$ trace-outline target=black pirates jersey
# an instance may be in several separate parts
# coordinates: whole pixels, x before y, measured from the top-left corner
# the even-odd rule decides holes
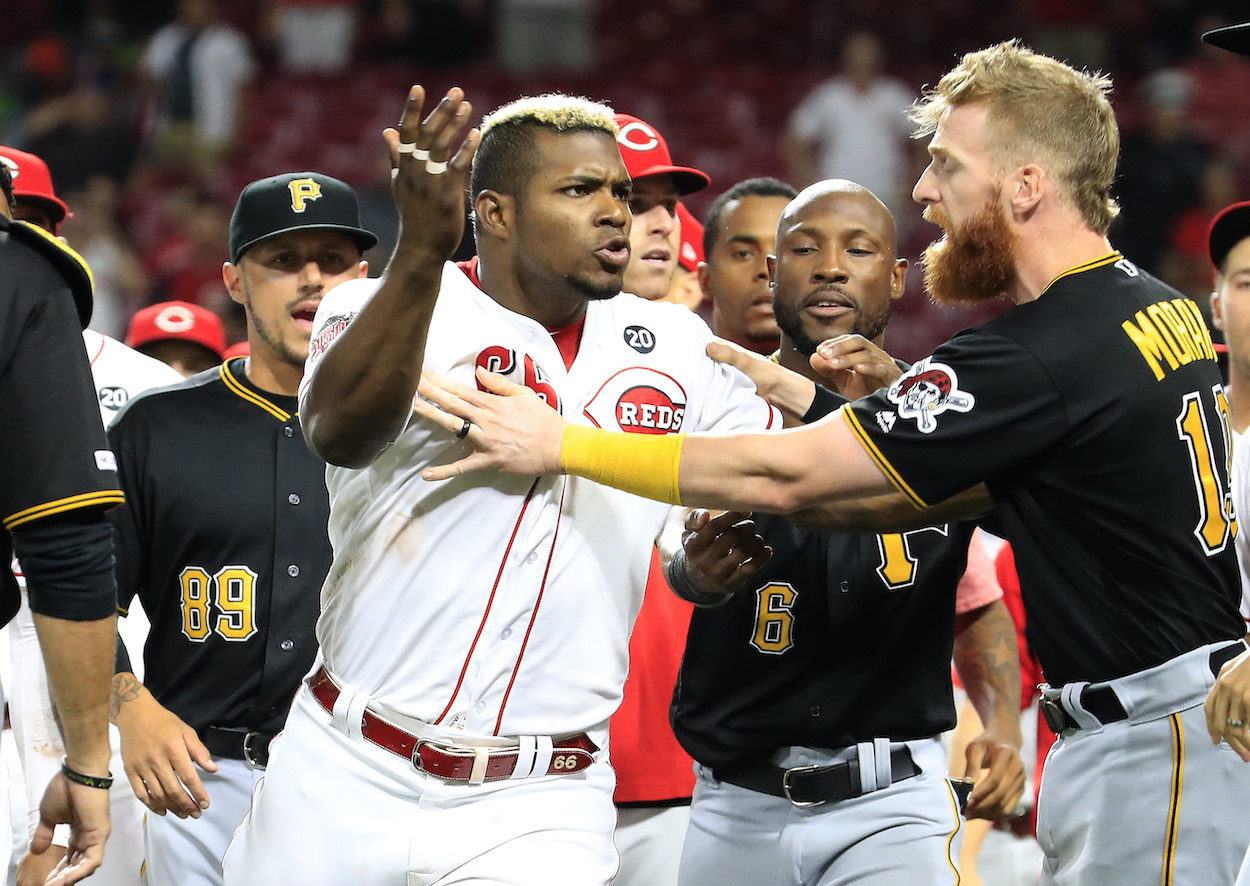
[[[90,368],[83,348],[68,267],[75,262],[69,252],[58,262],[50,246],[42,250],[32,242],[31,228],[0,217],[0,411],[6,424],[0,435],[0,516],[6,530],[49,516],[83,508],[114,506],[121,501],[113,457],[108,448],[95,399]]]
[[[6,568],[0,571],[0,612],[5,623],[17,610],[17,586],[7,566],[11,558],[8,531],[40,519],[77,510],[110,507],[122,501],[113,455],[109,450],[95,400],[90,368],[81,344],[80,330],[90,312],[90,277],[79,257],[31,227],[0,217],[0,411],[5,423],[0,433],[0,501],[0,555]]]
[[[757,528],[774,552],[758,577],[719,608],[694,610],[672,707],[673,731],[693,758],[712,768],[730,768],[760,760],[778,748],[793,745],[836,749],[882,736],[901,741],[935,735],[955,726],[950,669],[954,629],[955,591],[965,568],[972,526],[961,522],[902,533],[855,535],[806,531],[774,515],[756,515]]]
[[[850,425],[893,483],[918,505],[937,501],[984,481],[994,498],[998,528],[1014,546],[1028,620],[1028,640],[1051,684],[1106,680],[1148,668],[1202,645],[1240,637],[1245,627],[1238,614],[1238,573],[1232,540],[1237,528],[1230,490],[1231,440],[1228,409],[1209,335],[1194,303],[1115,253],[1062,274],[1035,301],[1015,306],[998,319],[960,333],[887,389],[845,408]]]
[[[192,727],[244,728],[269,733],[279,732],[300,680],[313,664],[320,589],[330,564],[325,464],[307,449],[295,412],[297,400],[260,391],[246,379],[241,357],[167,388],[144,394],[127,404],[109,430],[128,503],[116,511],[117,569],[120,605],[124,609],[137,593],[152,625],[144,648],[145,684],[157,699]]]

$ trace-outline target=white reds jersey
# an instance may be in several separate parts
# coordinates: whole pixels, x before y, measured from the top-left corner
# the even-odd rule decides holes
[[[90,363],[104,425],[108,427],[119,410],[131,398],[148,389],[172,384],[182,380],[182,376],[165,363],[143,354],[110,337],[86,328],[82,333]]]
[[[526,477],[485,472],[435,483],[422,480],[420,470],[467,455],[471,446],[414,415],[393,445],[366,469],[327,468],[334,561],[324,587],[317,633],[329,671],[389,710],[475,736],[563,735],[586,731],[602,746],[607,721],[620,702],[631,626],[642,601],[651,549],[669,507],[575,477]],[[573,423],[647,434],[780,427],[780,416],[759,398],[748,378],[705,357],[711,330],[688,309],[627,296],[589,302],[578,357],[568,372],[552,337],[540,323],[503,308],[448,262],[428,336],[424,367],[470,386],[480,365],[534,389]],[[305,382],[315,373],[320,356],[377,288],[377,279],[342,283],[324,298],[317,313]]]

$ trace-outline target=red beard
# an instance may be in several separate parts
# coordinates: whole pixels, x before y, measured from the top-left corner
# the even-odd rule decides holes
[[[994,195],[986,205],[956,230],[952,230],[949,219],[939,207],[929,205],[924,212],[924,218],[943,227],[944,236],[927,247],[922,256],[925,288],[935,302],[947,305],[964,305],[980,303],[1006,294],[1016,280],[1016,237],[1008,225]]]

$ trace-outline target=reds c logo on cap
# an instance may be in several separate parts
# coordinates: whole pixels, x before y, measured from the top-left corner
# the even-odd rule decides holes
[[[196,318],[190,310],[180,305],[170,305],[159,312],[153,320],[153,325],[164,332],[175,334],[186,332],[195,326]]]
[[[294,212],[301,213],[305,212],[307,202],[318,199],[322,196],[319,183],[311,178],[292,179],[288,184],[292,199],[291,207]]]
[[[618,143],[634,151],[643,152],[653,150],[658,147],[660,143],[658,135],[651,127],[641,121],[631,121],[621,126],[617,137]]]

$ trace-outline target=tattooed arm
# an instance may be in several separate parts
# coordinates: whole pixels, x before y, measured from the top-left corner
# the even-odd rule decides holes
[[[159,816],[171,811],[180,818],[198,817],[210,803],[195,766],[214,773],[218,767],[194,730],[160,704],[130,671],[120,671],[113,676],[109,718],[118,727],[121,737],[121,751],[127,777],[138,799]]]
[[[968,802],[968,817],[995,819],[1008,814],[1017,804],[1023,791],[1025,776],[1020,750],[1022,740],[1019,722],[1020,682],[1019,661],[1014,624],[1004,603],[1001,599],[957,617],[954,657],[956,667],[969,699],[984,725],[983,731],[969,742],[965,750],[966,776],[976,777],[979,770],[986,770],[978,779]]]

